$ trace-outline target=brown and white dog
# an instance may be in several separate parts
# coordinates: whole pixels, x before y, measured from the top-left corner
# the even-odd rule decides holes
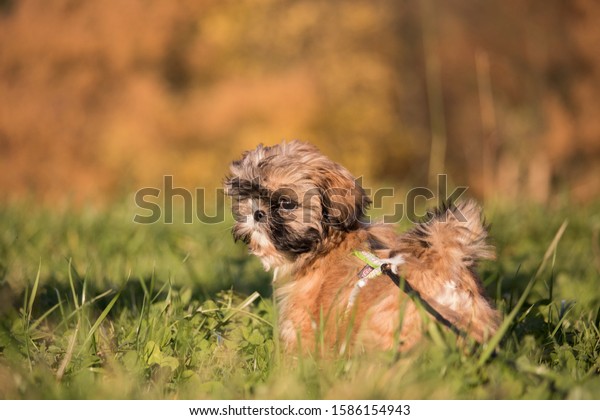
[[[392,271],[403,277],[424,303],[457,329],[482,343],[496,331],[500,316],[487,299],[476,271],[477,260],[494,258],[494,249],[486,242],[487,234],[479,207],[471,201],[430,212],[428,219],[404,234],[397,234],[393,225],[366,223],[364,214],[371,201],[348,170],[327,158],[310,144],[294,141],[269,147],[259,146],[231,164],[231,173],[225,182],[226,193],[231,196],[234,218],[233,237],[247,244],[251,253],[260,258],[266,270],[273,268],[278,307],[280,335],[287,351],[313,351],[318,342],[331,349],[346,349],[350,344],[355,351],[372,348],[405,350],[417,343],[423,334],[425,318],[420,306],[384,274],[357,288],[357,274],[366,264],[352,253],[366,250],[391,266]]]

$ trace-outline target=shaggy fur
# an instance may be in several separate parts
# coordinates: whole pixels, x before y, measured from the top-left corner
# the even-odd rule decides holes
[[[312,145],[296,141],[248,151],[231,165],[231,174],[225,181],[226,193],[232,197],[233,213],[236,221],[233,231],[234,238],[247,244],[251,253],[260,258],[266,270],[273,268],[279,311],[279,328],[282,341],[288,351],[313,351],[320,340],[328,347],[344,351],[350,346],[357,351],[370,348],[406,350],[415,345],[422,335],[424,319],[416,304],[385,275],[372,279],[360,292],[356,301],[349,306],[349,299],[358,279],[357,274],[365,264],[351,253],[355,250],[368,251],[389,262],[393,270],[403,277],[425,302],[459,330],[482,342],[496,331],[500,316],[486,298],[476,271],[476,261],[494,258],[494,250],[486,241],[487,233],[482,220],[480,208],[472,201],[439,209],[429,214],[428,220],[399,236],[390,225],[365,223],[364,216],[370,201],[352,175],[343,167],[324,156]]]

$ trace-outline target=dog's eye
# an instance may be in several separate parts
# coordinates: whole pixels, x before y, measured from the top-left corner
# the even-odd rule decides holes
[[[281,197],[279,200],[279,207],[285,210],[294,210],[297,206],[298,205],[294,202],[288,197]]]

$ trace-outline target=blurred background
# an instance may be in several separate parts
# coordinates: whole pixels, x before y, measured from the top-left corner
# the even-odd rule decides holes
[[[454,184],[468,185],[472,196],[547,202],[558,192],[580,203],[594,199],[600,191],[600,3],[596,0],[346,0],[342,1],[290,0],[235,1],[209,0],[91,2],[80,0],[0,0],[0,191],[3,200],[26,198],[51,204],[60,201],[102,203],[127,196],[142,187],[161,185],[163,175],[172,174],[177,187],[219,186],[230,160],[260,143],[271,144],[297,138],[312,142],[371,184],[430,185],[436,173],[447,172]]]
[[[593,398],[599,395],[598,335],[600,321],[600,0],[0,0],[0,398],[227,398],[385,398],[390,389],[427,398]],[[388,375],[388,362],[369,358],[376,365],[333,364],[331,369],[309,363],[288,375],[273,338],[272,276],[229,232],[233,224],[227,201],[215,192],[228,172],[231,160],[262,143],[269,145],[285,140],[307,140],[362,179],[365,188],[395,187],[394,197],[386,196],[368,215],[404,216],[411,203],[417,212],[436,203],[412,203],[402,194],[412,187],[437,187],[437,174],[448,174],[448,195],[458,186],[468,186],[467,194],[483,202],[498,258],[479,267],[484,286],[504,313],[525,302],[490,369],[473,368],[463,353],[448,346],[400,362],[400,375]],[[196,217],[186,224],[188,203],[174,197],[173,224],[167,222],[167,193],[152,201],[165,204],[159,223],[133,223],[134,216],[148,217],[148,207],[135,207],[134,194],[147,186],[162,188],[165,177],[195,194],[197,214],[224,216],[224,223],[209,223]],[[368,385],[363,378],[381,371],[389,379]],[[193,191],[205,187],[206,209]],[[409,229],[411,221],[404,217],[397,230]]]

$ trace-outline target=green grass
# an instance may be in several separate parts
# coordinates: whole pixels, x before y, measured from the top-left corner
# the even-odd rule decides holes
[[[563,204],[548,208],[531,205],[486,208],[499,258],[482,266],[483,279],[489,291],[507,318],[495,351],[468,343],[458,345],[450,334],[431,325],[421,346],[405,354],[382,352],[366,357],[358,355],[344,357],[284,355],[278,346],[269,275],[229,235],[230,222],[218,225],[184,224],[139,225],[132,223],[133,207],[121,204],[102,210],[52,210],[23,205],[5,205],[0,208],[0,398],[333,398],[337,399],[506,398],[600,398],[600,205],[574,208]],[[569,224],[555,247],[550,246],[564,220]]]

